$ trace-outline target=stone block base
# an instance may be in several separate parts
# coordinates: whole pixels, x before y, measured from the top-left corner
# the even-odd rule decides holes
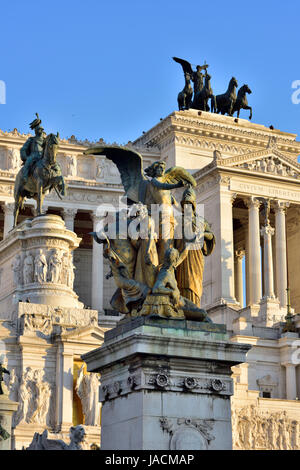
[[[105,450],[144,449],[153,450],[232,449],[231,416],[230,397],[233,393],[233,385],[231,377],[231,367],[245,361],[245,355],[251,346],[230,343],[223,325],[219,325],[181,320],[170,320],[148,316],[120,322],[116,328],[105,333],[104,346],[82,356],[91,372],[101,372],[100,400],[102,404],[101,437],[101,448]]]

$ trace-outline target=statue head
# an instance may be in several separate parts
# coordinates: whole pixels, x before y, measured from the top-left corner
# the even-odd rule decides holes
[[[70,429],[70,439],[71,443],[78,444],[84,441],[86,434],[85,429],[83,425],[79,425],[75,426],[72,426]]]
[[[163,176],[165,171],[166,165],[167,164],[163,161],[157,161],[153,163],[150,166],[145,169],[145,174],[150,177],[156,177]]]
[[[192,186],[188,186],[183,193],[181,202],[181,206],[184,207],[184,205],[189,204],[191,204],[194,210],[196,210],[196,194]]]

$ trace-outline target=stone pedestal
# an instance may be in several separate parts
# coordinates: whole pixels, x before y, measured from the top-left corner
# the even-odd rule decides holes
[[[72,251],[78,247],[80,240],[74,232],[67,230],[61,217],[54,215],[46,215],[26,220],[8,233],[7,237],[0,243],[0,272],[5,272],[5,276],[1,276],[0,309],[0,318],[12,309],[12,305],[17,305],[20,301],[60,307],[80,308],[84,306],[78,301],[78,297],[73,290],[74,270],[72,255]]]
[[[121,321],[116,328],[105,333],[105,341],[103,346],[82,356],[91,372],[101,372],[100,400],[102,404],[101,435],[101,446],[102,450],[147,449],[167,450],[210,449],[232,449],[230,397],[233,393],[233,385],[231,377],[231,367],[245,361],[246,352],[251,348],[247,345],[230,343],[226,331],[225,326],[184,320],[170,320],[150,316]]]
[[[11,445],[12,423],[12,417],[13,413],[17,410],[19,404],[18,402],[14,402],[8,399],[7,395],[0,395],[0,451],[3,450],[11,450]],[[4,433],[4,438],[1,434]]]

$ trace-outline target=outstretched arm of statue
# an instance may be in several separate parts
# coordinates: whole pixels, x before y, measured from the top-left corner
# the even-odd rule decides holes
[[[158,188],[158,189],[169,190],[175,189],[184,186],[184,183],[181,181],[177,183],[173,184],[167,183],[163,183],[159,181],[155,178],[152,178],[151,182],[154,186]]]

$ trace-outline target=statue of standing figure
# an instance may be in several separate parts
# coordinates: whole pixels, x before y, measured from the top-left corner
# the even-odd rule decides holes
[[[42,249],[39,249],[34,261],[34,272],[35,280],[40,283],[48,281],[47,280],[47,268],[48,270],[47,264],[47,260],[45,254],[44,254]]]
[[[62,256],[61,252],[57,250],[53,250],[51,256],[50,254],[49,263],[49,281],[54,283],[58,283],[60,278],[61,271],[62,265]]]
[[[29,251],[24,260],[23,267],[23,274],[24,284],[28,284],[33,282],[34,268],[34,262],[33,257]]]
[[[100,407],[98,399],[99,387],[99,377],[97,373],[84,374],[84,365],[82,365],[79,371],[76,386],[76,391],[81,401],[85,420],[84,424],[91,426],[100,426]]]
[[[3,395],[4,393],[2,386],[2,382],[4,381],[3,376],[5,374],[11,375],[10,374],[10,372],[4,367],[3,366],[1,362],[0,363],[0,395]]]
[[[20,255],[16,255],[16,256],[12,263],[13,279],[16,286],[17,288],[21,283],[21,259]]]

